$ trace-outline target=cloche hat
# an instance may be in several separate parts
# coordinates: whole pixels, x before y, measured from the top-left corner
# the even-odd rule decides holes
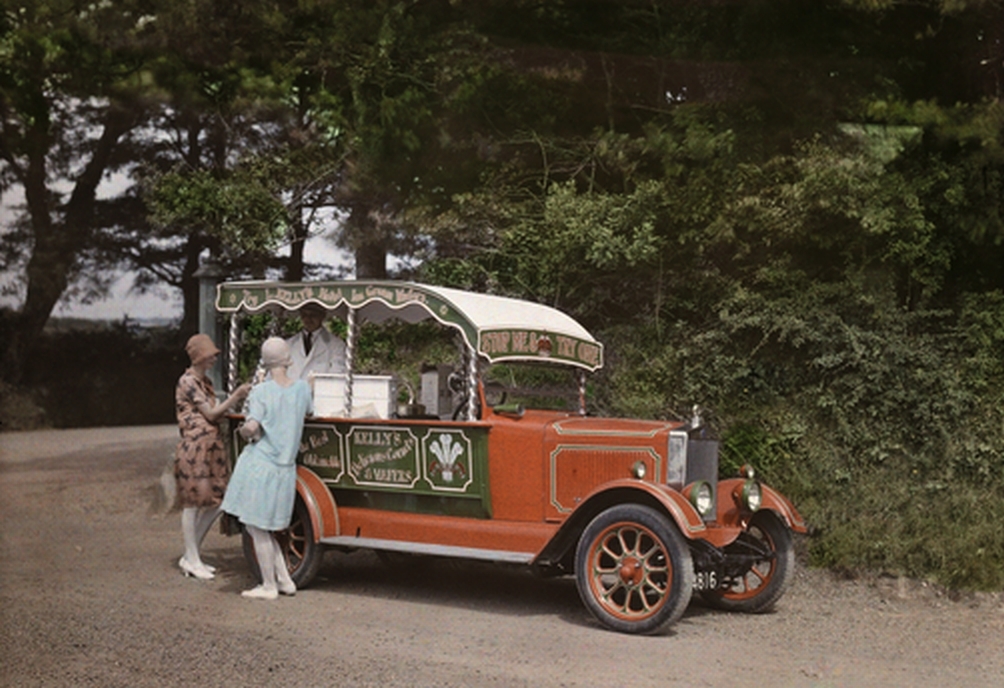
[[[190,337],[186,345],[185,349],[190,358],[192,365],[196,365],[202,362],[208,358],[221,352],[208,335],[200,333]]]

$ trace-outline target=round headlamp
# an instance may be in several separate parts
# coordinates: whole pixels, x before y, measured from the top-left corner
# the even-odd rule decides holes
[[[702,517],[705,517],[711,513],[714,507],[713,496],[713,492],[710,484],[705,481],[697,481],[690,487],[689,498],[693,506]]]
[[[762,503],[762,490],[760,484],[754,480],[746,480],[742,485],[737,496],[740,507],[746,511],[751,512],[756,512],[760,507]]]
[[[637,479],[643,479],[647,473],[647,469],[645,463],[640,460],[634,463],[631,468],[631,472],[633,476]]]

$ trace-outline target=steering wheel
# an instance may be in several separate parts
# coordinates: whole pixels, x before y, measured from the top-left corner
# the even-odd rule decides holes
[[[468,405],[465,399],[456,405],[452,414],[451,418],[453,421],[462,420],[467,420],[467,415]],[[480,404],[476,404],[476,414],[480,416]]]
[[[507,398],[508,391],[502,383],[493,380],[483,381],[485,397],[490,407],[504,404]],[[453,421],[467,419],[467,413],[468,405],[466,399],[462,399],[455,407],[451,416]],[[480,398],[475,403],[476,418],[481,416]],[[453,386],[453,381],[451,375],[451,389],[458,391],[462,391],[462,386],[459,390]],[[498,398],[493,400],[493,396]]]
[[[485,399],[488,405],[492,407],[506,403],[508,391],[504,384],[495,380],[485,380],[483,383]]]

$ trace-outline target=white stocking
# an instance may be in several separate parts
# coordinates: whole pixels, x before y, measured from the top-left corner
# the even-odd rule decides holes
[[[262,580],[262,587],[266,590],[277,591],[276,572],[276,565],[278,548],[272,536],[269,532],[250,525],[245,525],[252,539],[257,560]]]
[[[275,554],[275,566],[277,583],[280,590],[285,594],[291,594],[296,590],[295,585],[290,575],[286,559],[281,548],[273,538]]]
[[[219,505],[214,507],[206,507],[199,509],[196,522],[196,530],[197,542],[200,547],[209,530],[221,512]]]
[[[199,550],[199,542],[197,528],[197,521],[198,509],[194,507],[187,507],[182,510],[181,519],[182,529],[185,549],[184,558],[190,565],[198,567],[202,565]]]

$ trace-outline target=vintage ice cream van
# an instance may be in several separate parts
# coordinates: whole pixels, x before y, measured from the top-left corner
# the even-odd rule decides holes
[[[217,287],[216,310],[229,318],[228,387],[235,386],[242,325],[248,317],[269,311],[280,319],[309,302],[320,305],[346,326],[346,374],[318,376],[314,381],[315,414],[306,421],[298,462],[297,501],[288,539],[290,570],[299,587],[307,586],[318,571],[325,550],[373,549],[384,555],[433,555],[526,565],[541,575],[574,575],[584,605],[604,626],[627,633],[656,633],[680,619],[695,592],[720,609],[750,612],[767,611],[781,597],[795,570],[792,532],[805,532],[804,522],[787,498],[757,480],[750,466],[733,476],[718,477],[718,443],[706,437],[698,417],[688,423],[593,417],[586,406],[587,375],[603,366],[604,346],[570,316],[542,304],[422,284],[384,281],[298,283],[230,282]],[[355,369],[358,331],[365,323],[432,323],[452,334],[457,344],[455,361],[429,361],[416,385],[390,370],[360,374]],[[527,365],[567,371],[572,393],[568,408],[533,408],[509,376],[492,372]],[[232,444],[236,455],[241,443],[235,432]]]

